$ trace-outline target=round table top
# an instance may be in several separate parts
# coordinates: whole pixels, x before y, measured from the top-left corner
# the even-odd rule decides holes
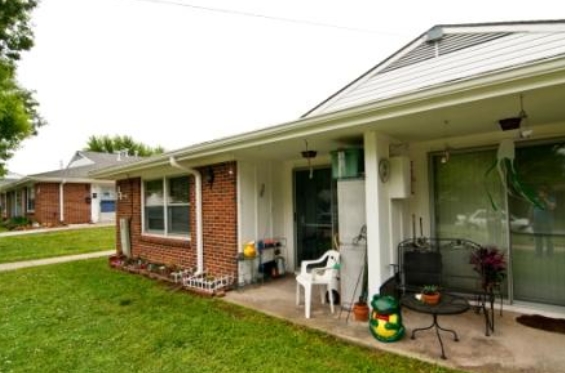
[[[401,299],[401,304],[406,307],[415,311],[423,313],[445,315],[465,313],[470,308],[470,304],[465,298],[458,296],[445,293],[441,293],[440,301],[434,305],[427,304],[416,298],[416,294],[410,294],[404,295]]]

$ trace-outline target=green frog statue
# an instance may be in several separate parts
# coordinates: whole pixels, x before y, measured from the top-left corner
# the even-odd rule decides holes
[[[382,342],[392,342],[400,340],[406,331],[402,323],[402,319],[398,300],[392,296],[375,294],[371,300],[372,311],[369,323],[369,328],[373,336],[378,340]]]

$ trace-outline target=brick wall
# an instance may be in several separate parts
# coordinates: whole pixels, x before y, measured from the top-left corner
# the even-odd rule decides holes
[[[237,214],[236,185],[236,166],[234,162],[206,166],[198,169],[202,174],[203,231],[204,269],[214,274],[236,274],[237,267],[235,259],[237,251]],[[142,235],[141,206],[141,186],[142,180],[138,178],[119,180],[117,184],[123,198],[117,200],[117,238],[118,250],[121,250],[119,226],[120,218],[130,218],[132,256],[141,257],[154,262],[179,265],[185,267],[196,267],[196,219],[195,184],[194,177],[190,176],[190,209],[191,241],[185,240]],[[211,169],[214,174],[214,183],[208,184],[206,180]]]
[[[91,222],[91,206],[88,198],[90,198],[90,184],[80,183],[66,183],[63,190],[64,200],[64,223],[69,224],[78,224]],[[59,224],[61,221],[59,200],[60,202],[60,183],[37,183],[35,187],[36,188],[35,203],[35,210],[34,219],[41,224]]]
[[[66,183],[64,186],[64,223],[69,224],[74,224],[91,223],[91,185],[88,183]]]
[[[60,220],[59,198],[59,183],[36,183],[35,210],[35,217],[36,221],[42,224],[59,224]]]

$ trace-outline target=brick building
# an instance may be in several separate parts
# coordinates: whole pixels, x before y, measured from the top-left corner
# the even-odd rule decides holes
[[[396,247],[401,242],[418,234],[424,237],[460,237],[500,248],[509,258],[509,278],[501,286],[506,303],[565,308],[565,260],[557,260],[565,254],[565,209],[546,208],[551,214],[552,227],[541,232],[517,231],[515,221],[527,219],[529,210],[542,204],[533,190],[545,185],[551,192],[550,200],[565,201],[565,106],[561,101],[565,94],[565,21],[550,21],[483,24],[441,25],[431,28],[297,120],[215,141],[193,145],[149,159],[96,172],[91,176],[118,182],[118,217],[128,224],[117,224],[120,250],[155,261],[226,272],[237,271],[239,279],[252,276],[257,267],[235,259],[247,242],[276,237],[284,239],[286,246],[280,250],[290,273],[299,267],[301,261],[318,257],[337,242],[342,250],[341,285],[346,284],[348,250],[354,240],[336,236],[345,225],[359,221],[353,231],[364,232],[369,294],[376,294],[393,273],[391,264],[398,263]],[[481,208],[488,211],[484,229],[471,228],[469,217]],[[341,193],[349,179],[356,179],[362,187],[356,192]],[[555,260],[539,260],[541,243],[546,242],[545,256],[555,256]]]
[[[58,170],[15,178],[0,184],[0,208],[2,218],[7,219],[15,217],[26,217],[32,221],[42,225],[74,224],[85,223],[110,222],[115,220],[115,203],[116,197],[114,180],[95,180],[89,177],[89,172],[113,165],[125,163],[140,159],[136,157],[129,157],[122,155],[81,151],[77,151],[66,168]]]

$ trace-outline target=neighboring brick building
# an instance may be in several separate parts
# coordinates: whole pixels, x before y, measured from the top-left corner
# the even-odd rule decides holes
[[[112,154],[81,151],[77,151],[66,168],[48,172],[26,176],[8,181],[0,185],[0,205],[3,219],[24,216],[41,225],[76,224],[83,223],[110,222],[115,220],[115,182],[110,180],[94,180],[89,177],[89,172],[113,165],[139,160],[137,157],[128,157],[123,154]]]

